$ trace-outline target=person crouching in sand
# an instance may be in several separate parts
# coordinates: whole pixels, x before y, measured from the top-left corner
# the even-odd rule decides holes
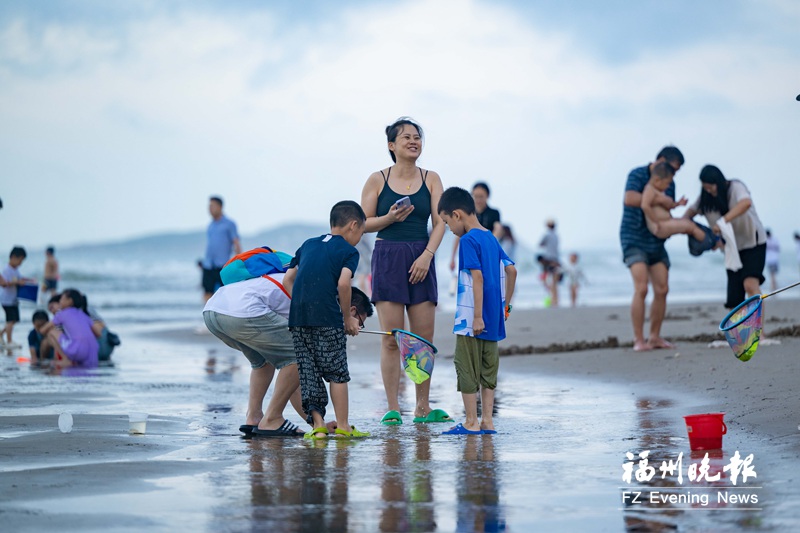
[[[98,341],[92,329],[92,320],[88,315],[86,298],[76,289],[67,289],[60,294],[59,309],[51,322],[46,322],[36,330],[44,336],[40,348],[41,353],[46,353],[51,348],[55,350],[54,363],[56,368],[75,366],[85,368],[93,368],[98,366],[98,356],[99,346]]]

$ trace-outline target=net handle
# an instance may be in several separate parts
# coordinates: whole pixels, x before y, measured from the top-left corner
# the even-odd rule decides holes
[[[400,329],[393,329],[391,332],[387,331],[360,330],[359,333],[367,333],[372,334],[394,336],[395,334],[400,333],[411,336],[423,342],[428,345],[432,349],[434,354],[438,352],[437,348],[428,340],[412,332],[406,330]]]
[[[719,325],[719,330],[724,332],[738,326],[750,317],[758,308],[761,305],[761,301],[769,297],[794,287],[800,285],[800,281],[799,281],[792,284],[767,294],[761,295],[756,295],[748,298],[741,303],[728,313]],[[736,323],[728,326],[725,325],[732,316],[743,307],[747,305],[755,299],[759,299],[759,304],[748,314]]]
[[[800,285],[800,281],[799,281],[770,293],[761,296],[761,299],[766,299],[766,298],[774,295],[794,287]]]

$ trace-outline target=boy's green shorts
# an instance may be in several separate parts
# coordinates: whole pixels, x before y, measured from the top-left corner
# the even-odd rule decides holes
[[[492,389],[496,389],[499,364],[498,341],[490,341],[462,335],[457,335],[454,360],[457,376],[457,390],[468,394],[477,393],[481,387]]]

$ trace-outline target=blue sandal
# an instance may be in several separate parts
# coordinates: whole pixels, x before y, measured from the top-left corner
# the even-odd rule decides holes
[[[483,430],[472,431],[467,429],[460,423],[448,430],[443,432],[442,434],[449,435],[481,435],[484,433]]]

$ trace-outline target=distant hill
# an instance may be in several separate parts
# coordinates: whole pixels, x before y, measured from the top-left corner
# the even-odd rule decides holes
[[[59,249],[57,254],[68,256],[76,255],[85,256],[109,256],[121,259],[126,257],[159,256],[172,259],[187,257],[198,259],[204,255],[207,233],[203,230],[183,233],[164,233],[117,241],[76,245]],[[265,245],[292,254],[307,238],[325,233],[329,229],[325,226],[305,223],[290,224],[292,223],[261,231],[254,235],[242,235],[242,249],[246,250]]]
[[[165,233],[112,242],[84,244],[57,249],[58,256],[66,259],[75,258],[95,260],[107,259],[152,261],[162,259],[194,262],[203,257],[206,243],[206,231],[180,232]],[[278,250],[293,254],[306,239],[329,232],[328,226],[305,223],[288,223],[253,234],[242,236],[242,249],[247,250],[266,245]],[[439,263],[449,264],[453,247],[454,235],[447,229],[437,255]],[[518,245],[517,252],[518,265],[528,268],[533,266],[533,251],[522,245]],[[369,239],[374,242],[375,234],[368,234]]]

